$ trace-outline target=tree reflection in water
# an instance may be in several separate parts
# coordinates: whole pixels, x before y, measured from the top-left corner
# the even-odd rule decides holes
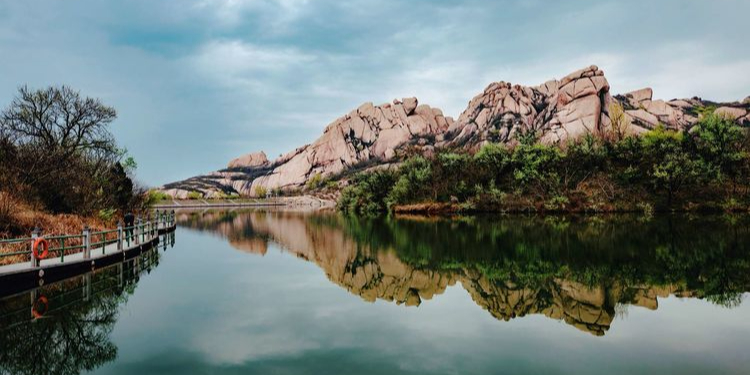
[[[119,306],[127,302],[128,297],[133,294],[141,274],[157,266],[159,261],[159,251],[151,250],[134,259],[70,279],[0,300],[0,373],[7,374],[29,375],[48,374],[53,375],[74,374],[95,369],[117,357],[117,347],[108,339],[118,317]]]
[[[283,249],[320,266],[330,280],[368,301],[380,299],[407,305],[418,305],[444,292],[448,286],[460,283],[476,303],[498,319],[507,320],[531,314],[543,314],[595,335],[604,335],[618,314],[625,314],[630,304],[656,310],[659,297],[701,298],[726,307],[737,306],[750,287],[750,218],[746,216],[726,217],[663,216],[647,220],[634,216],[582,217],[530,217],[524,216],[439,218],[411,217],[362,219],[330,214],[273,211],[181,213],[177,218],[181,225],[222,234],[238,249],[265,255],[268,241],[278,243]]]

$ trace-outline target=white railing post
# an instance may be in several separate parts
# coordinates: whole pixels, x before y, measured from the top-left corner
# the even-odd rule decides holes
[[[123,237],[124,233],[123,228],[123,223],[122,221],[118,221],[117,228],[117,250],[122,252],[123,248]]]
[[[141,225],[142,224],[142,220],[139,215],[139,217],[136,220],[136,227],[134,233],[136,238],[135,242],[136,244],[140,244],[140,240],[142,232],[142,228],[143,229]]]
[[[158,232],[159,226],[160,228],[161,218],[160,213],[158,209],[156,211],[155,209],[156,223],[156,228]]]
[[[40,260],[35,257],[33,249],[34,244],[37,238],[39,238],[41,230],[37,227],[35,227],[31,235],[30,257],[31,261],[31,267],[34,268],[38,267],[40,263],[39,261]]]
[[[91,255],[90,251],[91,249],[91,233],[89,228],[87,224],[84,228],[83,233],[84,258],[85,259],[90,259]]]

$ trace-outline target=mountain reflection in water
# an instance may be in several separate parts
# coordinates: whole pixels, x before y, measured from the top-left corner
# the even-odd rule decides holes
[[[219,212],[180,212],[177,223],[185,227],[221,234],[238,250],[264,255],[271,240],[298,257],[314,263],[324,270],[329,280],[368,301],[380,299],[410,306],[417,306],[443,293],[448,286],[460,283],[478,305],[502,321],[533,314],[541,314],[595,335],[605,335],[618,315],[625,315],[630,304],[656,310],[660,299],[671,295],[687,298],[700,298],[730,308],[740,305],[743,293],[750,290],[750,221],[747,217],[706,217],[666,216],[646,220],[633,216],[585,217],[526,217],[522,216],[438,218],[408,217],[373,219],[360,219],[330,214],[272,211]]]

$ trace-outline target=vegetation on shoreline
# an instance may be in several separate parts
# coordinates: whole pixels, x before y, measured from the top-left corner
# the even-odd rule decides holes
[[[141,208],[145,203],[143,189],[136,187],[131,176],[137,165],[124,149],[118,147],[109,129],[110,124],[116,119],[116,111],[97,99],[86,97],[66,86],[35,90],[21,87],[16,98],[0,114],[0,234],[12,235],[25,234],[35,226],[42,226],[45,231],[81,230],[80,224],[107,224],[126,211]],[[68,228],[62,223],[70,223],[78,228]]]
[[[415,156],[406,159],[399,168],[382,170],[356,175],[342,192],[338,205],[339,210],[360,214],[371,214],[388,211],[545,212],[609,212],[640,211],[647,212],[676,210],[747,211],[750,198],[750,138],[747,131],[730,120],[708,112],[689,132],[680,132],[667,129],[661,126],[640,135],[627,135],[627,125],[618,118],[608,134],[590,135],[563,145],[546,145],[538,143],[534,133],[519,134],[515,145],[488,144],[473,154],[463,151],[441,150],[431,157]]]

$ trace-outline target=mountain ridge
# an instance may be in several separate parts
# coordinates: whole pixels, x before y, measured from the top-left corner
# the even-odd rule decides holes
[[[232,194],[255,196],[277,189],[294,189],[302,187],[311,179],[328,178],[363,166],[392,163],[407,153],[433,154],[437,148],[458,148],[475,151],[487,143],[513,144],[520,133],[533,133],[543,144],[562,143],[590,133],[595,134],[606,132],[613,124],[609,114],[615,104],[619,106],[624,117],[630,124],[630,133],[639,134],[662,124],[671,129],[688,130],[697,122],[701,112],[709,108],[745,126],[750,126],[750,96],[741,102],[717,103],[694,97],[689,99],[653,100],[653,89],[646,88],[619,95],[610,95],[610,86],[603,72],[595,64],[567,75],[559,80],[551,80],[537,86],[523,86],[502,81],[489,84],[484,91],[472,98],[457,120],[443,114],[441,110],[419,102],[417,98],[412,97],[378,105],[369,102],[330,123],[319,138],[269,162],[263,152],[249,153],[231,161],[226,169],[164,185],[159,190],[175,198],[186,198],[194,191],[209,199]]]

